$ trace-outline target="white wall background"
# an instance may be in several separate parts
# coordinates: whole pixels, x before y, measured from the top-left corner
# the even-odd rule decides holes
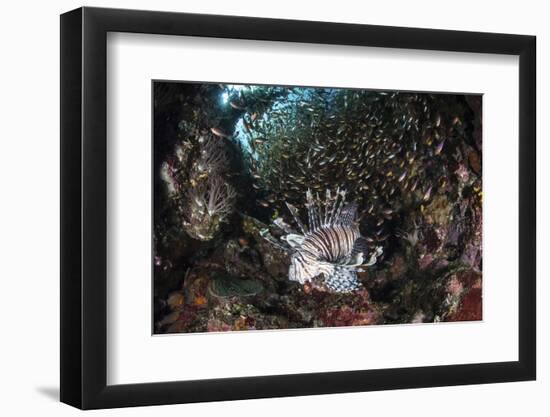
[[[0,345],[0,409],[3,415],[76,415],[77,411],[58,402],[59,274],[59,14],[82,5],[79,1],[60,0],[55,2],[13,1],[3,4],[0,20],[0,180],[2,196],[0,207],[0,318],[2,338]],[[550,345],[550,328],[545,321],[550,315],[550,303],[544,301],[550,292],[549,267],[544,258],[550,248],[550,219],[540,213],[550,212],[550,193],[543,189],[550,177],[550,164],[542,165],[550,155],[550,146],[541,139],[550,132],[544,116],[547,112],[550,88],[542,73],[549,71],[550,49],[550,27],[546,21],[549,13],[543,1],[485,2],[466,0],[445,4],[440,1],[395,1],[361,2],[350,0],[329,1],[283,0],[264,2],[257,0],[203,0],[185,3],[177,0],[142,0],[102,1],[87,0],[86,5],[206,13],[243,15],[449,29],[516,33],[537,35],[538,41],[538,238],[538,335],[538,382],[520,383],[276,399],[100,411],[93,415],[153,416],[159,413],[240,416],[252,415],[273,416],[303,414],[326,416],[345,413],[364,415],[453,416],[478,415],[549,415],[550,406],[547,395],[550,390],[550,362],[547,355]]]

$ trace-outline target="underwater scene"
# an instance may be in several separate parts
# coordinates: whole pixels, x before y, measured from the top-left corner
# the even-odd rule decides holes
[[[152,81],[153,134],[153,334],[238,331],[468,321],[482,320],[482,95],[312,87]]]

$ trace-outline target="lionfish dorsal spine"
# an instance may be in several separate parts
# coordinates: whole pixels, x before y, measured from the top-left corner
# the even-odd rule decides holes
[[[340,219],[340,215],[344,206],[346,202],[346,192],[342,190],[342,192],[339,188],[336,194],[334,204],[334,212],[330,220],[329,224],[332,225],[338,224]]]
[[[292,205],[287,202],[285,202],[286,205],[294,219],[295,222],[298,226],[302,234],[306,235],[308,232],[308,230],[305,225],[301,222],[297,209]]]
[[[333,203],[329,214],[328,217],[325,222],[326,225],[331,225],[334,220],[334,217],[337,209],[339,192],[340,192],[339,187],[336,191],[333,201]],[[327,189],[327,196],[329,196],[331,200],[332,199],[331,195],[330,190]]]
[[[329,206],[331,202],[332,198],[331,197],[331,193],[329,189],[326,190],[324,209],[324,214],[323,225],[325,226],[329,224],[330,217],[329,212]]]
[[[308,218],[309,230],[312,232],[316,231],[318,227],[317,228],[316,215],[316,207],[311,190],[308,189],[306,193],[306,205],[308,213]]]
[[[323,225],[322,206],[318,193],[316,195],[316,204],[314,207],[315,218],[316,230],[320,229]]]

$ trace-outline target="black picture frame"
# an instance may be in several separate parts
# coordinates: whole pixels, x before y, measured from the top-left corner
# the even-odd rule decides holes
[[[536,147],[535,141],[536,89],[536,38],[532,36],[288,20],[95,8],[84,7],[61,15],[61,355],[61,401],[76,407],[87,409],[291,396],[532,380],[536,378]],[[519,361],[506,362],[299,374],[107,386],[106,245],[107,241],[106,104],[106,40],[108,32],[121,32],[327,44],[516,55],[519,61]]]

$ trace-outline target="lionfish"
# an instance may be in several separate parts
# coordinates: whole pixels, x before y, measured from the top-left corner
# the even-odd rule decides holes
[[[344,293],[355,291],[362,287],[356,275],[361,266],[370,266],[375,264],[377,257],[381,255],[382,249],[377,246],[366,263],[365,258],[369,250],[368,241],[361,236],[355,219],[358,207],[356,203],[345,203],[346,192],[338,189],[335,195],[331,195],[330,189],[326,191],[326,198],[324,202],[318,198],[314,198],[310,190],[306,191],[306,205],[308,217],[308,225],[303,224],[296,208],[287,202],[286,204],[302,234],[294,232],[282,219],[277,219],[274,223],[288,233],[281,238],[289,245],[292,252],[288,279],[302,283],[310,282],[313,278],[320,276],[324,279],[324,284],[330,291]]]

